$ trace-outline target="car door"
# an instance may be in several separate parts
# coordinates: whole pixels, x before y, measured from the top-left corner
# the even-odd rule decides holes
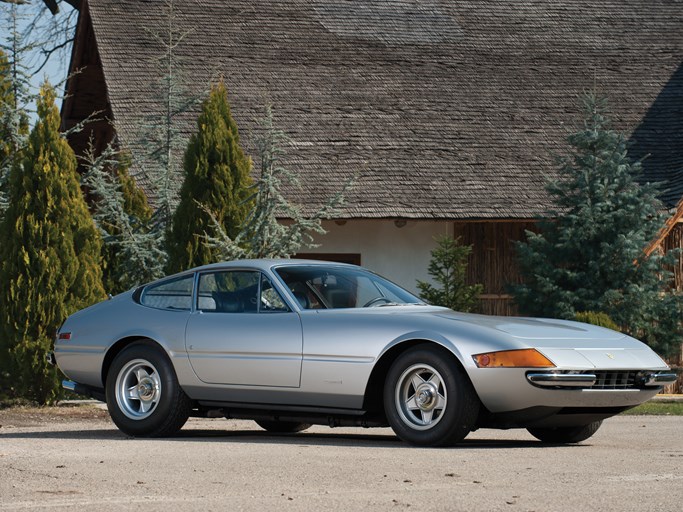
[[[206,383],[252,386],[300,387],[303,342],[301,322],[297,313],[291,311],[267,277],[259,271],[245,270],[221,270],[201,273],[198,277],[195,311],[190,315],[186,330],[186,346],[192,367],[199,378]]]

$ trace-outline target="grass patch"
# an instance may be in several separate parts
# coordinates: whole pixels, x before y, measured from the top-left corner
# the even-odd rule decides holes
[[[679,416],[683,416],[683,402],[648,402],[627,411],[621,414],[632,415],[656,415]]]

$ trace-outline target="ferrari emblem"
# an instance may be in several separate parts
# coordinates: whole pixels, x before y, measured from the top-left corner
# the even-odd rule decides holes
[[[606,356],[611,359],[614,359],[615,357],[614,355],[610,353],[606,353]]]

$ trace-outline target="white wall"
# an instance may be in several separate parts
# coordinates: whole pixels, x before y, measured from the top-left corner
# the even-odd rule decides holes
[[[435,246],[434,236],[452,234],[452,222],[444,221],[420,221],[408,220],[405,226],[398,228],[392,220],[350,220],[341,226],[331,220],[322,223],[328,234],[315,236],[315,242],[322,245],[317,248],[307,249],[301,252],[318,253],[361,253],[361,265],[374,271],[413,292],[417,292],[416,280],[431,281],[426,271],[431,257],[430,252]]]

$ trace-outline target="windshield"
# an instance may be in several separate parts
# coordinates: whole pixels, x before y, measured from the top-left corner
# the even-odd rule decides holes
[[[285,283],[303,309],[329,309],[374,307],[390,305],[423,304],[423,301],[389,281],[361,268],[313,265],[309,266],[285,266],[274,269]]]

